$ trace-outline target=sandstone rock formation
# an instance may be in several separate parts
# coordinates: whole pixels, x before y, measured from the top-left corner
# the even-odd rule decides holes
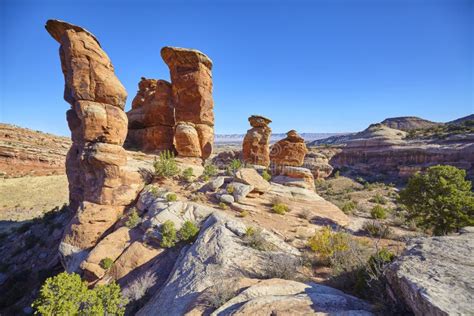
[[[277,142],[271,146],[270,157],[271,162],[275,165],[280,166],[293,166],[298,167],[303,165],[305,156],[308,151],[305,143],[303,138],[296,133],[298,132],[292,130],[287,133],[287,137]]]
[[[283,185],[299,187],[314,190],[314,186],[315,184],[313,175],[309,169],[300,167],[285,166],[278,169],[278,174],[272,178],[272,182],[278,183]]]
[[[322,153],[318,152],[310,151],[305,157],[303,167],[309,169],[313,175],[314,179],[324,179],[330,176],[334,168],[330,165],[328,157]]]
[[[170,73],[172,85],[172,98],[175,110],[175,119],[178,123],[175,130],[175,137],[174,144],[179,155],[194,157],[201,157],[206,160],[211,154],[213,149],[214,133],[214,117],[213,108],[214,104],[212,96],[212,61],[205,55],[197,50],[171,47],[164,47],[161,51],[161,56],[170,69]],[[196,134],[199,141],[195,142]]]
[[[128,133],[125,147],[133,149],[139,149],[145,152],[155,152],[163,150],[173,150],[173,138],[174,134],[173,129],[175,124],[174,107],[172,100],[171,84],[164,80],[159,80],[142,78],[139,84],[139,90],[132,103],[132,109],[127,113],[128,119]]]
[[[248,130],[244,138],[242,148],[242,154],[244,162],[255,165],[260,165],[268,167],[270,163],[270,152],[269,145],[271,132],[271,128],[267,125],[272,122],[271,120],[262,116],[253,115],[248,119],[252,128]]]
[[[472,254],[474,250],[474,227],[468,227],[461,231],[461,235],[455,236],[421,238],[410,241],[404,254],[397,259],[389,268],[386,273],[390,285],[392,298],[400,300],[416,315],[465,315],[472,314],[472,303],[474,299],[474,290],[472,286],[474,282],[474,260]]]
[[[251,168],[240,168],[236,173],[233,180],[247,184],[253,187],[254,192],[264,193],[270,189],[270,183],[263,178],[255,169]]]
[[[60,248],[66,268],[69,272],[75,270],[87,252],[112,225],[123,212],[125,206],[134,200],[138,191],[141,187],[141,178],[139,173],[130,171],[127,167],[127,155],[122,147],[127,133],[127,117],[123,111],[127,95],[126,91],[116,76],[109,58],[102,49],[97,39],[85,29],[57,20],[49,20],[46,25],[47,30],[53,38],[61,44],[60,49],[61,65],[65,80],[64,99],[71,104],[71,109],[67,111],[67,118],[73,143],[66,158],[66,170],[69,182],[70,204],[73,208],[79,210],[67,229]]]

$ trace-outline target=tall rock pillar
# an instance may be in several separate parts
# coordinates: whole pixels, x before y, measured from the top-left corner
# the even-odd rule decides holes
[[[259,165],[268,167],[270,163],[270,152],[269,147],[271,132],[271,128],[267,125],[272,122],[270,119],[262,116],[253,115],[248,119],[252,128],[248,130],[243,140],[242,151],[243,160],[248,164]]]
[[[175,117],[176,123],[175,127],[174,142],[175,148],[179,156],[186,157],[200,157],[204,159],[208,158],[211,154],[213,149],[214,135],[214,117],[213,108],[214,104],[212,96],[212,61],[204,54],[197,50],[171,47],[164,47],[161,51],[161,56],[170,69],[172,88],[173,101],[175,109]]]

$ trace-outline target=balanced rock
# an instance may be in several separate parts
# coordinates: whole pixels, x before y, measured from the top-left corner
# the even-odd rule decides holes
[[[194,124],[184,122],[180,122],[176,125],[174,139],[174,143],[178,156],[185,157],[201,157],[202,153],[200,144],[199,135],[196,129]]]
[[[128,129],[129,129],[125,146],[129,148],[139,149],[145,152],[154,152],[164,150],[173,150],[173,128],[175,124],[174,107],[172,100],[172,93],[171,84],[164,80],[159,80],[142,78],[139,84],[139,90],[132,103],[132,109],[127,113],[128,119]]]
[[[271,132],[271,128],[267,126],[271,121],[271,120],[262,116],[252,115],[249,119],[250,124],[252,128],[248,130],[244,138],[242,148],[243,146],[242,153],[243,159],[246,163],[256,165],[269,166],[270,162],[270,158],[269,156],[270,152],[269,145]]]
[[[294,130],[292,130],[287,133],[287,137],[279,141],[272,146],[271,145],[270,158],[271,162],[275,165],[282,166],[293,166],[297,167],[302,166],[304,162],[304,158],[308,151],[304,139]]]
[[[214,104],[212,96],[212,61],[204,54],[196,50],[173,47],[164,47],[161,51],[161,56],[170,69],[170,73],[172,85],[172,97],[175,109],[175,116],[176,122],[192,123],[194,128],[198,134],[200,150],[193,150],[192,154],[196,157],[208,158],[212,152],[214,136],[214,115],[213,110]],[[178,147],[183,147],[180,142],[187,139],[175,134],[175,145],[179,153]]]

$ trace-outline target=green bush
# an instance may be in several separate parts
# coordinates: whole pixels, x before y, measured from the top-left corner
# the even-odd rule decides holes
[[[179,169],[175,160],[174,153],[170,151],[166,150],[162,152],[161,152],[157,161],[156,159],[154,163],[155,174],[159,177],[172,177],[178,174],[179,173]]]
[[[237,214],[237,217],[239,217],[243,218],[248,216],[249,214],[249,212],[245,210]]]
[[[370,213],[372,218],[377,219],[385,219],[387,216],[386,211],[382,206],[378,205],[377,205],[373,207]]]
[[[205,165],[202,177],[206,180],[208,180],[212,177],[216,176],[218,173],[218,169],[215,165],[211,164]]]
[[[194,170],[190,167],[183,170],[182,175],[183,179],[187,182],[191,182],[194,175],[193,171]]]
[[[262,175],[262,176],[266,181],[270,181],[272,177],[269,171],[267,170],[263,170]]]
[[[384,205],[385,203],[386,205],[386,200],[382,195],[378,194],[377,194],[369,200],[371,202]]]
[[[168,193],[166,196],[166,200],[169,202],[173,202],[177,201],[177,195],[174,193]]]
[[[399,201],[407,208],[407,220],[413,219],[419,227],[426,229],[432,229],[435,235],[444,235],[457,230],[462,227],[474,225],[474,194],[471,190],[473,184],[469,181],[465,180],[466,172],[453,166],[443,166],[439,165],[428,168],[425,173],[417,173],[410,178],[406,187],[401,191]]]
[[[100,261],[100,265],[103,269],[108,270],[113,266],[114,262],[111,258],[105,257],[107,258],[105,258]]]
[[[243,238],[245,242],[248,246],[257,250],[263,251],[272,250],[273,248],[271,244],[267,242],[266,241],[262,234],[262,232],[260,229],[256,229],[253,227],[247,227],[246,231]]]
[[[322,261],[327,263],[331,258],[335,252],[340,252],[349,250],[349,241],[350,237],[346,234],[342,232],[333,232],[330,226],[326,226],[314,234],[308,241],[308,247],[314,252],[316,252]]]
[[[289,207],[286,204],[282,203],[274,203],[272,207],[272,211],[277,214],[283,215],[287,212],[289,211]]]
[[[113,282],[107,285],[98,286],[93,289],[88,289],[87,283],[82,281],[78,274],[69,274],[64,272],[47,279],[41,288],[38,298],[33,302],[32,307],[36,309],[36,313],[43,315],[124,315],[125,310],[126,300],[122,297],[119,286]]]
[[[334,177],[335,178],[339,178],[340,176],[340,172],[338,169],[336,172],[335,170]]]
[[[178,233],[179,239],[182,241],[193,241],[199,232],[199,229],[193,222],[189,221],[185,221],[183,225],[180,229]]]
[[[363,226],[363,230],[367,232],[371,237],[387,238],[391,237],[393,233],[392,230],[388,225],[380,223],[377,221],[367,221],[369,222],[365,222]]]
[[[228,186],[227,186],[226,190],[228,194],[233,194],[234,190],[234,186],[230,185]]]
[[[176,229],[174,223],[170,220],[166,220],[161,226],[161,234],[162,238],[161,241],[160,246],[164,248],[170,248],[176,245],[177,237]]]
[[[141,219],[140,218],[136,210],[134,209],[128,216],[126,223],[125,221],[125,226],[131,229],[135,228],[140,222]]]
[[[227,168],[228,173],[231,174],[231,175],[236,173],[242,166],[242,162],[238,159],[233,159],[230,163]]]
[[[342,211],[346,214],[350,214],[356,209],[356,205],[355,202],[351,201],[349,201],[345,203],[344,204],[342,207]]]
[[[222,202],[220,202],[219,205],[220,208],[224,210],[228,209],[228,207],[226,203]]]

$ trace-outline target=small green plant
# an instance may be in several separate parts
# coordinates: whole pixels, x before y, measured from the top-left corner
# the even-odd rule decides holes
[[[262,232],[260,229],[256,229],[253,227],[247,227],[243,238],[245,242],[248,246],[257,250],[264,251],[270,250],[274,247],[273,246],[267,242],[263,236]]]
[[[100,261],[100,265],[104,270],[108,270],[113,266],[114,262],[111,258],[107,257]]]
[[[236,215],[239,217],[243,218],[248,216],[249,214],[249,212],[245,210]]]
[[[125,221],[125,226],[131,229],[135,228],[140,222],[141,220],[135,208],[128,216],[126,223]]]
[[[353,201],[349,201],[345,203],[344,204],[341,209],[345,214],[350,214],[356,209],[356,205]]]
[[[149,192],[156,198],[160,197],[159,196],[159,192],[157,187],[155,186],[150,186]]]
[[[178,236],[181,241],[187,241],[185,242],[193,241],[199,232],[199,229],[193,222],[189,221],[185,221],[183,225],[178,232]]]
[[[272,177],[269,171],[265,169],[264,171],[263,169],[262,175],[263,179],[267,180],[265,181],[270,181]]]
[[[376,195],[369,200],[371,202],[383,205],[386,204],[386,199],[381,195],[377,193]]]
[[[234,192],[234,186],[230,185],[228,186],[227,186],[226,190],[228,194],[233,194]]]
[[[170,248],[176,245],[177,237],[176,229],[174,224],[175,223],[170,220],[166,220],[161,226],[161,237],[162,237],[160,245],[163,248]]]
[[[238,159],[233,159],[230,163],[227,168],[228,173],[232,175],[236,173],[242,166],[242,162]]]
[[[373,207],[370,213],[372,218],[375,219],[384,219],[388,216],[387,215],[386,209],[379,205],[377,205]]]
[[[32,307],[36,309],[36,314],[45,315],[116,315],[120,316],[124,315],[127,302],[121,295],[120,287],[114,282],[107,285],[99,285],[92,289],[88,288],[87,283],[82,281],[79,275],[64,272],[52,277],[48,278],[42,286],[38,298],[33,302]]]
[[[349,241],[350,237],[346,234],[342,232],[333,232],[330,226],[325,226],[308,240],[308,245],[311,250],[317,253],[321,260],[325,262],[328,262],[334,254],[336,252],[340,252],[349,250]]]
[[[289,206],[283,203],[275,203],[274,205],[273,203],[272,210],[273,212],[280,215],[284,215],[285,213],[289,211]]]
[[[179,173],[179,169],[175,160],[174,153],[170,151],[166,150],[162,152],[161,152],[158,159],[154,161],[154,165],[155,173],[158,177],[172,177],[178,174]]]
[[[339,178],[340,176],[340,172],[338,169],[336,172],[335,170],[334,177],[335,178]]]
[[[173,202],[177,201],[177,195],[174,193],[168,193],[166,196],[166,200],[169,202]]]
[[[366,221],[363,226],[363,230],[367,232],[371,237],[386,238],[390,238],[393,233],[391,228],[388,225],[380,223],[377,221]]]
[[[182,173],[182,178],[187,182],[192,182],[192,179],[194,175],[193,170],[190,166],[189,168],[184,169]]]
[[[228,207],[226,203],[222,202],[220,202],[219,205],[220,208],[224,210],[228,209]]]
[[[207,181],[208,180],[212,177],[216,176],[218,173],[218,169],[215,165],[211,164],[209,164],[204,167],[203,175],[202,173],[202,175],[203,179]]]

